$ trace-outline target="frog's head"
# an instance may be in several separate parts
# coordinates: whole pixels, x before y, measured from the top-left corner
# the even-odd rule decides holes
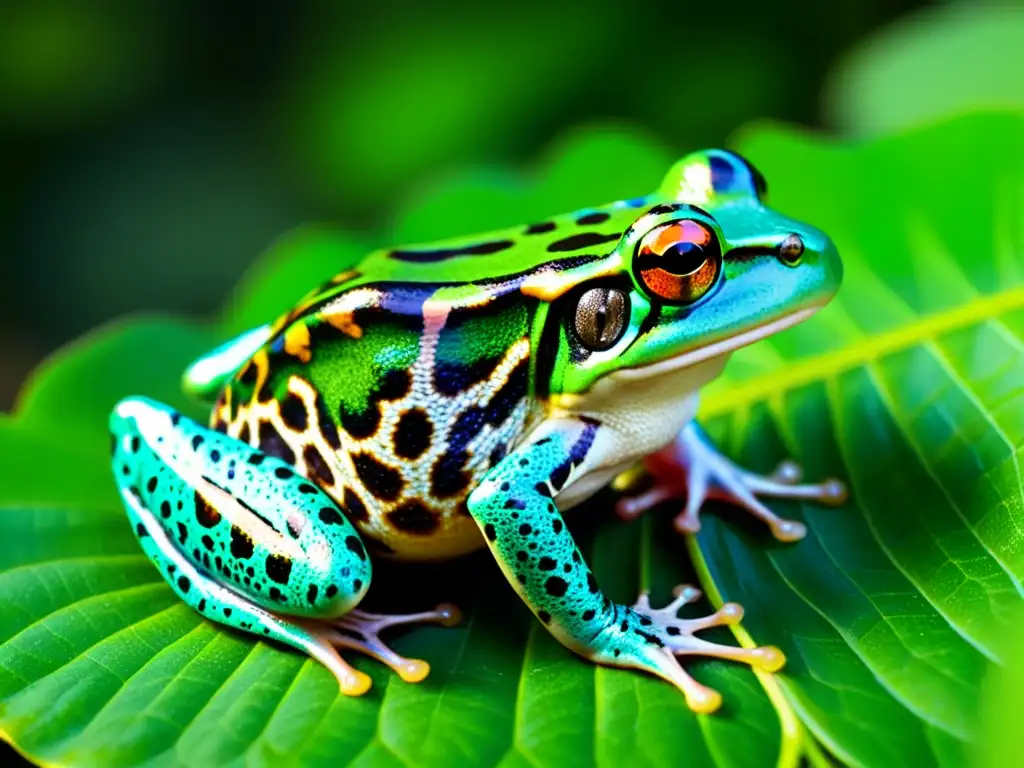
[[[729,352],[800,322],[828,303],[839,287],[843,268],[834,245],[822,231],[773,211],[762,203],[767,188],[763,178],[743,157],[720,149],[691,154],[672,167],[658,193],[643,200],[643,213],[628,226],[608,259],[617,266],[601,276],[583,281],[564,297],[561,313],[565,320],[551,371],[551,394],[584,395],[595,389],[607,394],[622,384],[699,366],[703,361],[724,360]]]

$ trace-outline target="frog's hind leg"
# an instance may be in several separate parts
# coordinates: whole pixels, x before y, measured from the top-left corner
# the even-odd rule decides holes
[[[121,492],[127,513],[144,552],[165,577],[173,590],[184,602],[204,616],[224,625],[284,643],[305,652],[322,663],[336,678],[342,693],[359,697],[372,685],[370,678],[344,661],[335,648],[329,633],[314,624],[307,627],[298,622],[289,621],[262,608],[213,579],[183,556],[172,543],[155,517],[142,503],[138,490],[124,487]]]
[[[428,676],[430,668],[426,661],[406,658],[398,654],[381,639],[380,632],[388,627],[411,624],[434,623],[449,627],[457,625],[461,619],[461,613],[455,605],[441,603],[435,610],[409,614],[391,615],[371,613],[355,609],[346,614],[325,630],[325,634],[336,646],[360,651],[388,665],[406,682],[420,682]]]
[[[187,394],[203,402],[213,402],[224,385],[270,338],[271,325],[264,325],[243,333],[202,356],[189,365],[182,378],[182,386]]]
[[[700,528],[699,515],[701,507],[707,499],[723,500],[740,506],[768,525],[777,540],[789,542],[799,540],[807,533],[802,522],[780,518],[761,501],[758,496],[809,500],[833,506],[841,504],[848,498],[846,488],[840,480],[830,479],[814,484],[800,484],[800,468],[791,461],[782,462],[771,475],[761,476],[740,468],[719,452],[696,423],[691,421],[668,446],[647,458],[645,466],[655,479],[655,485],[641,495],[620,499],[616,509],[621,517],[632,519],[654,506],[670,499],[686,497],[685,507],[675,520],[675,527],[682,533],[696,533]]]

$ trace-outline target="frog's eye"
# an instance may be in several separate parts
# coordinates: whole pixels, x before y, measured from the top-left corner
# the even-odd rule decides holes
[[[625,292],[616,288],[604,287],[594,287],[582,293],[576,306],[573,327],[577,336],[590,350],[601,351],[611,348],[621,337],[626,328],[629,311],[629,298]]]
[[[802,239],[797,234],[791,234],[784,239],[779,245],[778,254],[779,259],[788,266],[796,266],[799,262],[805,249]]]
[[[711,289],[721,269],[722,254],[717,235],[708,225],[695,220],[682,220],[664,224],[648,232],[638,244],[635,261],[635,269],[640,280],[648,291],[656,297],[669,302],[687,304],[697,301]]]

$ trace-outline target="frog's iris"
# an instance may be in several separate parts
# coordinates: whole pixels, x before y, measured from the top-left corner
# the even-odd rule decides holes
[[[711,289],[721,269],[722,255],[718,238],[710,227],[697,220],[686,219],[663,224],[653,229],[644,236],[638,246],[635,262],[637,273],[645,288],[656,298],[675,303],[688,304],[697,301]]]

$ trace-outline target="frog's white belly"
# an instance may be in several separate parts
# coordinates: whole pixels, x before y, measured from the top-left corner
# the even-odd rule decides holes
[[[626,381],[613,381],[614,374],[598,383],[583,399],[578,413],[598,420],[601,425],[595,443],[587,457],[584,474],[564,488],[557,498],[558,508],[567,509],[585,500],[639,460],[667,445],[695,415],[699,400],[699,390],[720,374],[729,356],[721,355],[696,365],[648,378],[631,378]]]

